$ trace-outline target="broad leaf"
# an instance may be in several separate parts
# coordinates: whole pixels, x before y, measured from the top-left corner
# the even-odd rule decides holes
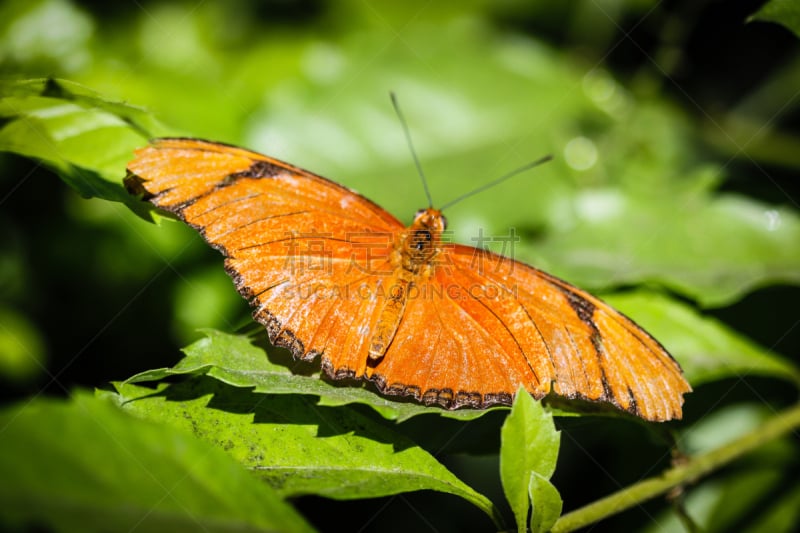
[[[539,527],[549,527],[560,514],[560,497],[553,495],[554,487],[544,487],[542,481],[547,482],[554,472],[560,443],[560,434],[555,429],[551,415],[545,412],[540,402],[535,401],[528,393],[521,389],[517,394],[513,407],[501,430],[500,468],[501,480],[506,497],[510,504],[520,532],[526,531],[532,495],[538,496],[533,501],[533,520]],[[538,475],[542,480],[533,481],[533,474]]]
[[[71,402],[41,398],[5,409],[0,414],[0,520],[8,526],[47,527],[60,532],[155,531],[194,531],[223,532],[254,531],[310,531],[310,526],[269,487],[259,481],[224,453],[184,432],[128,415],[110,402],[80,392]]]
[[[357,78],[361,81],[330,103],[326,87],[304,73],[288,72],[274,80],[250,118],[251,127],[239,142],[354,187],[405,221],[425,202],[409,157],[401,155],[404,142],[385,93],[390,79],[402,100],[438,205],[546,152],[555,153],[556,162],[536,170],[536,179],[516,179],[447,210],[456,239],[467,244],[485,234],[495,246],[515,227],[522,238],[515,255],[589,290],[654,281],[709,306],[723,305],[769,283],[800,283],[800,247],[790,245],[800,239],[800,219],[796,210],[781,208],[739,196],[714,192],[725,177],[718,165],[686,163],[698,159],[689,120],[661,101],[634,98],[602,70],[587,72],[537,43],[512,41],[491,33],[475,36],[472,28],[454,23],[445,27],[414,27],[413,38],[425,43],[431,57],[449,58],[440,67],[448,73],[449,84],[416,74],[419,58],[400,42],[385,43],[381,32],[338,37],[335,55],[350,58],[336,68],[336,79]],[[78,113],[74,101],[48,97],[48,104],[65,113],[81,136],[54,154],[49,136],[69,130],[35,112],[8,131],[4,138],[26,140],[21,148],[8,143],[5,149],[47,160],[62,160],[61,175],[84,193],[125,201],[117,180],[112,189],[89,173],[76,177],[70,168],[114,170],[118,181],[124,174],[125,157],[89,164],[82,162],[98,153],[127,153],[145,141],[132,126],[133,138],[126,138],[123,110],[114,124],[106,123],[109,104],[98,98],[98,113]],[[275,58],[261,49],[239,61],[260,74],[257,66]],[[327,53],[306,42],[290,43],[294,54],[312,57]],[[373,46],[384,49],[387,61],[366,61],[363,54]],[[491,88],[475,83],[474,64],[481,64],[482,79],[491,80]],[[464,43],[455,62],[450,53],[453,38]],[[128,200],[138,211],[146,208]]]
[[[286,366],[272,362],[265,350],[252,344],[251,340],[244,336],[229,334],[213,330],[203,330],[207,337],[190,345],[183,350],[186,355],[175,367],[149,370],[127,379],[127,384],[161,380],[168,375],[194,374],[207,374],[228,384],[240,387],[253,387],[254,391],[275,394],[307,394],[320,396],[319,405],[332,406],[360,403],[367,404],[387,418],[401,422],[415,415],[431,413],[463,420],[473,419],[486,414],[487,410],[466,409],[451,411],[409,402],[391,400],[353,383],[337,385],[319,378],[318,370],[309,376],[305,374],[309,369],[301,363],[287,359],[286,363],[302,373],[294,373]]]
[[[447,65],[434,66],[449,72],[447,85],[434,78],[415,76],[416,57],[396,42],[385,51],[392,61],[370,63],[365,69],[359,59],[372,34],[337,43],[343,57],[353,58],[341,66],[338,78],[358,77],[358,89],[339,94],[332,106],[316,82],[304,76],[286,77],[283,89],[271,93],[245,143],[353,187],[406,222],[426,202],[409,156],[401,157],[404,141],[385,94],[386,80],[397,80],[393,85],[403,104],[429,182],[434,205],[439,205],[545,153],[554,153],[555,161],[452,207],[446,213],[456,240],[467,244],[482,243],[500,250],[514,227],[520,240],[514,256],[590,290],[649,282],[669,287],[707,306],[723,306],[768,283],[800,283],[800,232],[798,211],[715,191],[725,179],[725,163],[704,160],[707,156],[698,152],[691,121],[660,100],[634,97],[601,69],[589,71],[556,59],[559,54],[537,43],[513,42],[482,33],[480,40],[464,37],[465,28],[455,26],[416,30],[414,38],[425,43],[431,57],[447,58]],[[475,83],[472,64],[481,64],[482,78],[493,80],[491,89]],[[447,52],[451,38],[463,43],[456,61]],[[303,112],[310,105],[319,111],[312,114]]]
[[[119,394],[116,399],[124,409],[138,416],[192,432],[199,438],[221,448],[285,496],[315,494],[338,499],[368,498],[426,489],[449,493],[466,499],[494,518],[497,514],[489,500],[464,484],[427,452],[399,433],[386,426],[380,417],[368,416],[356,409],[345,407],[334,408],[322,406],[308,396],[257,393],[251,390],[229,386],[209,377],[200,377],[172,385],[161,384],[156,391],[131,384],[117,384]]]
[[[586,287],[608,287],[635,281],[655,280],[677,292],[688,295],[704,306],[722,306],[767,283],[800,284],[800,217],[796,210],[771,206],[737,195],[681,194],[631,195],[610,189],[581,191],[570,201],[569,209],[576,214],[563,228],[557,226],[542,242],[530,244],[546,266],[552,264],[554,273]]]

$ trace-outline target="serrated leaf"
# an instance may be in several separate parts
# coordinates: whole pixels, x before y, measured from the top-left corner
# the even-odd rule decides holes
[[[532,472],[529,487],[529,495],[532,506],[532,510],[529,530],[533,533],[543,533],[549,531],[552,526],[560,516],[563,503],[558,491],[550,481],[537,472]]]
[[[60,532],[155,531],[311,531],[311,527],[269,487],[259,481],[224,453],[182,431],[130,416],[109,402],[80,393],[69,402],[41,398],[0,411],[0,478],[0,519],[8,526],[46,526]]]
[[[757,20],[777,23],[782,25],[793,32],[796,36],[800,38],[800,4],[795,0],[770,0],[751,16],[749,20]]]
[[[124,409],[137,416],[193,432],[199,438],[223,449],[285,496],[315,494],[337,499],[369,498],[426,489],[454,494],[472,503],[493,518],[497,515],[490,501],[462,482],[427,452],[374,418],[348,407],[329,408],[319,405],[308,397],[296,395],[263,394],[227,385],[206,376],[171,385],[161,384],[156,391],[131,384],[117,384],[118,395],[115,399]]]
[[[136,383],[160,380],[169,375],[197,374],[207,374],[228,384],[240,387],[253,387],[255,392],[278,394],[307,394],[320,396],[319,405],[332,406],[360,403],[368,405],[386,418],[400,422],[421,414],[435,414],[461,420],[475,419],[491,410],[464,409],[453,411],[407,402],[389,400],[376,393],[356,385],[337,385],[319,378],[317,373],[313,375],[294,374],[288,367],[271,362],[266,351],[252,344],[248,337],[206,329],[204,338],[184,348],[185,357],[174,367],[146,371],[129,378],[125,383]]]
[[[551,415],[545,412],[540,402],[535,401],[523,388],[517,392],[514,404],[501,430],[500,469],[501,479],[504,492],[513,512],[520,532],[526,531],[530,506],[530,494],[529,490],[533,472],[547,480],[551,477],[555,469],[561,436],[555,429]],[[541,498],[541,507],[534,507],[545,524],[555,512],[557,518],[561,511],[555,509],[555,500],[549,495]]]
[[[789,361],[749,340],[726,326],[718,320],[704,316],[686,304],[655,292],[638,291],[605,296],[603,300],[632,317],[644,328],[663,343],[681,365],[690,383],[695,385],[729,377],[751,375],[769,376],[788,380],[800,385],[800,370]]]

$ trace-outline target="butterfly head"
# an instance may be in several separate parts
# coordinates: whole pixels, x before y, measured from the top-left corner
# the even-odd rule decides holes
[[[438,234],[444,231],[447,227],[447,221],[441,211],[433,208],[423,208],[416,212],[412,226],[423,228]]]

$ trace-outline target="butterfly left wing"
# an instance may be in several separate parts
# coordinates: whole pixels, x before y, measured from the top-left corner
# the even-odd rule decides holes
[[[515,391],[522,385],[539,399],[551,393],[564,397],[606,403],[651,421],[663,421],[681,417],[682,394],[691,390],[678,365],[663,347],[631,320],[593,296],[557,278],[506,257],[460,245],[444,246],[433,277],[419,283],[411,295],[393,343],[382,360],[370,370],[373,379],[385,393],[411,395],[428,403],[438,403],[451,408],[467,405],[475,407],[511,403]]]
[[[361,377],[366,358],[365,337],[359,333],[362,323],[376,322],[380,306],[374,290],[386,272],[395,232],[402,230],[403,225],[383,209],[353,191],[324,178],[267,156],[232,146],[198,139],[158,139],[136,152],[136,158],[128,164],[127,190],[170,212],[199,231],[208,242],[225,256],[225,266],[240,293],[252,304],[255,318],[266,326],[271,342],[290,349],[296,358],[311,359],[322,353],[322,366],[331,377]]]

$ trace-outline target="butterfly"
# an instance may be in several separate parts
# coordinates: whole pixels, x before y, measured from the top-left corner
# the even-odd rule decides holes
[[[606,405],[650,421],[665,421],[682,417],[683,394],[692,391],[678,364],[660,344],[633,321],[590,294],[540,270],[490,251],[452,243],[446,237],[446,220],[441,211],[431,207],[419,210],[408,227],[372,201],[337,183],[268,156],[234,146],[190,138],[161,138],[136,151],[124,182],[128,191],[171,213],[200,232],[206,241],[225,256],[225,267],[240,294],[251,303],[254,318],[265,326],[272,344],[289,349],[295,358],[310,362],[319,356],[322,370],[332,379],[370,380],[383,395],[403,396],[450,409],[510,404],[520,386],[537,398],[557,397]]]

